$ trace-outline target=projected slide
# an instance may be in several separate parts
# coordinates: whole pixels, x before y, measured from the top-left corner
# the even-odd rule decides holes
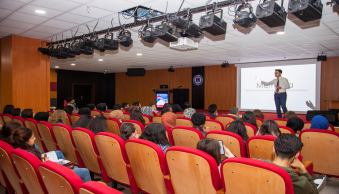
[[[263,67],[243,68],[240,69],[241,82],[240,91],[240,109],[250,109],[248,110],[257,109],[266,110],[275,112],[276,108],[275,109],[274,95],[275,89],[274,85],[264,86],[256,77],[265,82],[269,82],[275,79],[277,79],[274,74],[276,69],[281,69],[283,72],[281,76],[287,78],[290,84],[290,89],[286,89],[287,95],[287,101],[286,105],[288,110],[295,111],[305,111],[314,109],[318,106],[316,96],[317,85],[316,80],[317,80],[316,71],[317,69],[316,64],[304,64],[302,65],[267,66]]]
[[[165,105],[164,104],[168,103],[168,93],[157,93],[156,98],[156,106],[157,108],[161,108]]]

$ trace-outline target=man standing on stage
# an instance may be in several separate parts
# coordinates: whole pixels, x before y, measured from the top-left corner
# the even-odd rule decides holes
[[[277,77],[277,79],[275,79],[269,82],[265,82],[260,80],[260,78],[255,78],[260,81],[262,82],[260,83],[266,86],[271,85],[273,84],[275,87],[275,92],[274,96],[277,114],[278,118],[282,118],[280,106],[281,106],[284,112],[284,115],[287,111],[286,104],[287,96],[286,89],[290,89],[290,85],[287,78],[281,77],[282,71],[281,69],[276,69],[275,72],[275,77]]]

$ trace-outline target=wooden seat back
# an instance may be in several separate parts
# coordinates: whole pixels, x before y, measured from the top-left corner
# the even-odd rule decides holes
[[[293,129],[290,128],[285,126],[279,126],[279,131],[280,129],[281,133],[286,133],[295,135],[295,131],[294,133]]]
[[[55,140],[54,139],[52,129],[52,125],[50,123],[42,121],[39,121],[37,125],[39,133],[45,146],[48,151],[56,151],[57,149],[57,145]]]
[[[220,121],[223,125],[226,130],[226,125],[231,122],[235,120],[236,119],[232,116],[226,115],[219,115],[215,117],[215,120]]]
[[[28,118],[29,119],[25,119],[25,123],[26,127],[32,130],[34,135],[36,139],[34,143],[38,146],[40,150],[44,152],[48,152],[48,151],[45,146],[40,135],[38,131],[38,127],[37,126],[38,122],[36,120]]]
[[[107,118],[107,131],[110,133],[118,135],[120,134],[120,130],[121,122],[119,120],[111,118]]]
[[[16,122],[20,124],[22,128],[23,127],[26,127],[24,121],[24,119],[18,116],[14,116],[16,117],[13,117],[13,122]]]
[[[282,126],[286,126],[288,119],[273,119],[278,125]]]
[[[177,117],[176,122],[176,127],[182,126],[187,127],[193,127],[193,122],[192,124],[191,119],[184,117]]]
[[[196,148],[199,141],[204,138],[202,133],[198,130],[194,128],[190,127],[185,127],[179,126],[181,127],[176,127],[172,129],[172,135],[173,141],[175,146],[181,146],[193,148]]]
[[[130,113],[124,112],[123,115],[123,121],[126,120],[130,120]]]
[[[273,153],[274,141],[277,138],[269,135],[265,135],[263,136],[256,136],[250,137],[247,141],[246,145],[248,158],[265,159],[272,161],[274,160],[275,156]]]
[[[13,116],[8,114],[4,114],[3,117],[4,123],[8,122],[12,122],[13,120]]]
[[[162,120],[162,115],[155,115],[152,120],[153,120],[154,123],[162,123],[161,118]]]
[[[142,133],[144,129],[145,128],[143,124],[137,121],[133,120],[124,120],[122,123],[122,124],[127,123],[131,123],[135,126],[136,130],[136,131],[138,134],[142,134]]]
[[[82,115],[78,114],[74,114],[70,115],[70,117],[72,124],[74,124],[79,120]]]
[[[213,130],[224,131],[224,127],[222,123],[219,121],[211,119],[207,119],[205,125],[210,128],[208,129],[211,131]]]
[[[257,132],[257,128],[253,125],[248,123],[244,123],[245,127],[246,127],[247,135],[250,137],[255,136]]]

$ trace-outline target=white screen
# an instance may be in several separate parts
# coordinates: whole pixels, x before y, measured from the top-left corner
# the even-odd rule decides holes
[[[300,113],[304,113],[308,110],[312,110],[312,109],[318,110],[320,106],[319,101],[320,87],[320,64],[313,60],[313,62],[308,60],[309,61],[296,61],[291,64],[284,64],[284,62],[276,62],[269,65],[261,64],[255,67],[253,64],[245,66],[245,65],[238,66],[238,107],[242,110],[248,110],[259,109],[268,112],[276,112],[274,97],[275,88],[274,85],[266,86],[262,85],[261,82],[255,79],[257,77],[263,81],[268,82],[277,79],[274,74],[276,69],[281,69],[283,72],[281,76],[287,78],[290,84],[290,89],[286,89],[287,97],[286,106],[288,110],[294,111]],[[310,103],[313,104],[314,108],[310,105]],[[308,104],[307,106],[306,100]]]

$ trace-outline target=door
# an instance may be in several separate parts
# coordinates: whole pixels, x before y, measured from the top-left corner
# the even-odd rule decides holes
[[[76,104],[79,109],[86,106],[88,104],[92,103],[92,85],[80,85],[74,84],[74,89],[73,93],[74,95],[74,99]]]

